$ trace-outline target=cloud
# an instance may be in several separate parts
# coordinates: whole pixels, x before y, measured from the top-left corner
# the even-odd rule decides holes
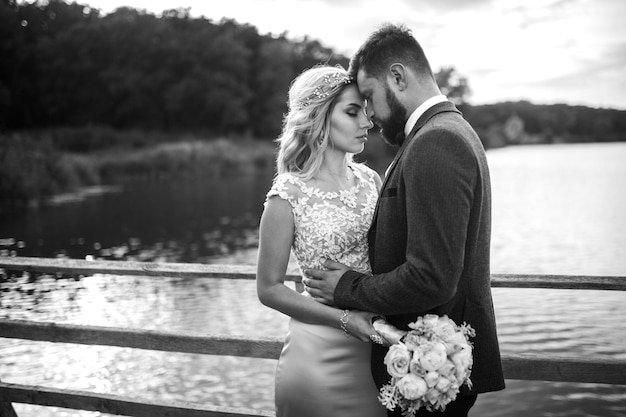
[[[567,20],[569,16],[568,15],[572,11],[584,6],[585,0],[549,0],[545,1],[524,3],[514,7],[507,11],[508,14],[517,16],[519,20],[519,29],[527,29],[539,24],[550,23],[556,19]]]
[[[409,6],[416,7],[421,5],[432,10],[434,10],[440,13],[455,12],[485,8],[493,4],[496,0],[432,0],[417,2],[410,0],[399,0]]]
[[[596,60],[592,60],[581,58],[577,66],[564,73],[545,80],[540,84],[556,88],[573,89],[576,85],[586,84],[597,91],[596,95],[601,95],[603,91],[608,91],[612,94],[618,93],[621,95],[626,95],[626,79],[624,76],[624,68],[626,68],[626,42],[605,47],[602,52],[602,59]]]
[[[623,75],[623,70],[626,66],[626,43],[619,43],[603,49],[602,53],[603,59],[585,59],[581,57],[576,64],[567,67],[555,72],[546,72],[546,76],[533,79],[529,77],[514,77],[512,72],[500,69],[487,68],[469,73],[470,86],[474,93],[471,100],[476,104],[489,103],[507,100],[526,100],[536,103],[548,104],[559,103],[626,109],[626,105],[623,99],[626,94],[626,79]]]

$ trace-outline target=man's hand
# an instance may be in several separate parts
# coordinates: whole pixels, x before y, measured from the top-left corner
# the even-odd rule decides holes
[[[326,260],[321,263],[329,270],[310,269],[303,271],[306,276],[302,281],[307,292],[316,300],[325,304],[332,305],[334,304],[334,291],[339,280],[344,273],[350,269],[345,265],[334,261]]]

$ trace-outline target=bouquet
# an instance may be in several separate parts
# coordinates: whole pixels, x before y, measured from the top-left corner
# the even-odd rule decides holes
[[[409,324],[410,330],[399,337],[398,330],[390,331],[390,325],[385,322],[375,322],[373,327],[382,330],[381,335],[394,335],[391,339],[392,343],[384,359],[388,373],[392,376],[390,383],[383,386],[380,390],[379,400],[387,409],[392,410],[399,406],[404,411],[403,415],[413,417],[420,408],[424,407],[429,411],[443,411],[448,403],[454,400],[464,383],[471,388],[470,374],[473,362],[472,347],[469,337],[475,337],[475,331],[467,323],[460,326],[446,316],[426,315]]]

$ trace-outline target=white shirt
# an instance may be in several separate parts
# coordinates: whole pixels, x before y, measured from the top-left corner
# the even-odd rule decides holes
[[[418,120],[427,110],[437,104],[447,101],[447,97],[445,95],[441,94],[432,97],[423,102],[419,107],[415,109],[408,119],[405,125],[404,130],[405,136],[408,136]]]

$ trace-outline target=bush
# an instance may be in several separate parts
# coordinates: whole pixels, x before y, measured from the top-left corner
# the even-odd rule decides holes
[[[37,140],[18,134],[12,135],[0,135],[0,212],[15,208],[20,208],[41,201],[55,193],[72,190],[83,185],[91,185],[99,183],[99,176],[87,158],[60,153],[49,141],[41,138]]]
[[[221,138],[208,141],[194,139],[185,141],[163,143],[150,148],[132,151],[117,151],[106,154],[100,155],[97,162],[102,177],[108,182],[114,182],[122,179],[135,177],[152,178],[179,176],[210,177],[233,174],[243,174],[273,166],[274,145],[257,141],[234,141]]]

